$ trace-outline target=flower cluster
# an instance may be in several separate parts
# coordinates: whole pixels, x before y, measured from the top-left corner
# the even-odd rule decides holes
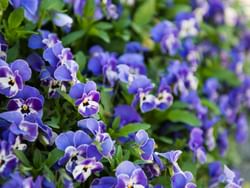
[[[250,181],[242,179],[238,168],[242,165],[240,151],[237,144],[245,144],[248,140],[248,113],[250,109],[250,73],[248,60],[250,52],[250,36],[249,21],[244,12],[244,7],[234,1],[218,0],[163,1],[149,0],[142,1],[126,0],[117,1],[107,0],[1,0],[0,6],[0,184],[2,188],[15,187],[26,188],[41,187],[50,188],[61,187],[70,188],[75,187],[106,188],[162,188],[166,187],[179,188],[214,187],[239,188],[244,187],[244,181]]]

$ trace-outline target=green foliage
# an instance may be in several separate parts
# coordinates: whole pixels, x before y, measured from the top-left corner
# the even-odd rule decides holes
[[[155,13],[155,0],[146,0],[139,6],[134,16],[134,23],[140,26],[144,26],[145,25],[151,21]]]
[[[128,124],[123,127],[118,131],[113,134],[114,137],[125,137],[132,133],[136,132],[140,130],[146,130],[150,128],[151,126],[149,124],[143,123],[130,123],[132,124]]]
[[[17,8],[19,9],[15,9],[10,15],[8,19],[8,25],[10,29],[14,29],[19,27],[24,19],[24,12],[23,8]]]
[[[181,122],[189,125],[194,127],[198,127],[201,126],[201,122],[200,121],[194,113],[184,110],[172,109],[174,110],[169,110],[167,114],[167,119],[173,122]]]

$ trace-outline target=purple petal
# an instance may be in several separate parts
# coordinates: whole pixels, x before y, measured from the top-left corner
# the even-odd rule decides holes
[[[89,144],[93,141],[92,140],[89,136],[90,135],[88,135],[84,132],[80,130],[76,132],[75,131],[74,138],[74,146],[77,147],[80,145],[85,144]]]
[[[73,146],[74,144],[73,137],[74,139],[74,132],[70,131],[69,131],[65,133],[61,133],[60,136],[59,134],[55,140],[55,143],[57,147],[59,150],[63,150],[63,151],[69,146]]]
[[[137,168],[132,162],[128,161],[122,161],[124,162],[120,163],[116,169],[116,176],[119,176],[121,174],[125,174],[129,176],[130,177],[132,175],[133,171],[137,169]]]
[[[135,138],[135,140],[137,144],[142,145],[147,141],[149,137],[148,136],[147,132],[144,130],[140,130],[136,133]]]
[[[26,81],[30,79],[31,77],[31,73],[32,73],[30,68],[28,64],[25,60],[17,59],[19,60],[16,60],[10,64],[10,66],[13,72],[19,71],[18,72],[22,78],[23,81]]]
[[[69,92],[70,97],[74,98],[72,99],[77,99],[82,97],[84,90],[84,84],[80,83],[78,83],[73,86],[71,88]]]
[[[85,93],[89,93],[91,91],[95,91],[96,89],[96,83],[93,81],[88,81],[85,85],[84,87],[84,91]]]
[[[67,69],[65,65],[62,65],[60,66],[56,69],[54,73],[54,77],[58,80],[63,81],[71,81],[72,79],[72,78],[70,70]]]

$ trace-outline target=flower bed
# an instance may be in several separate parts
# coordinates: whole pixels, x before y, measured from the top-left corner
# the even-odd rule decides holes
[[[240,174],[241,157],[236,146],[248,142],[248,115],[250,104],[250,71],[249,67],[250,41],[249,18],[243,1],[200,0],[118,0],[0,0],[0,185],[5,188],[14,187],[43,187],[47,188],[60,187],[123,188],[156,188],[171,187],[175,188],[216,187],[238,188],[243,187],[244,181]],[[245,187],[250,186],[245,181]]]

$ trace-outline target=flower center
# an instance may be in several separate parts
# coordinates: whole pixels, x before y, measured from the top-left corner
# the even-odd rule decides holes
[[[21,106],[21,113],[27,114],[30,113],[30,110],[28,105],[24,104]]]
[[[10,86],[14,86],[15,82],[15,80],[11,78],[10,77],[8,83]]]
[[[90,99],[86,98],[82,101],[83,106],[88,106],[89,104],[89,100]]]

